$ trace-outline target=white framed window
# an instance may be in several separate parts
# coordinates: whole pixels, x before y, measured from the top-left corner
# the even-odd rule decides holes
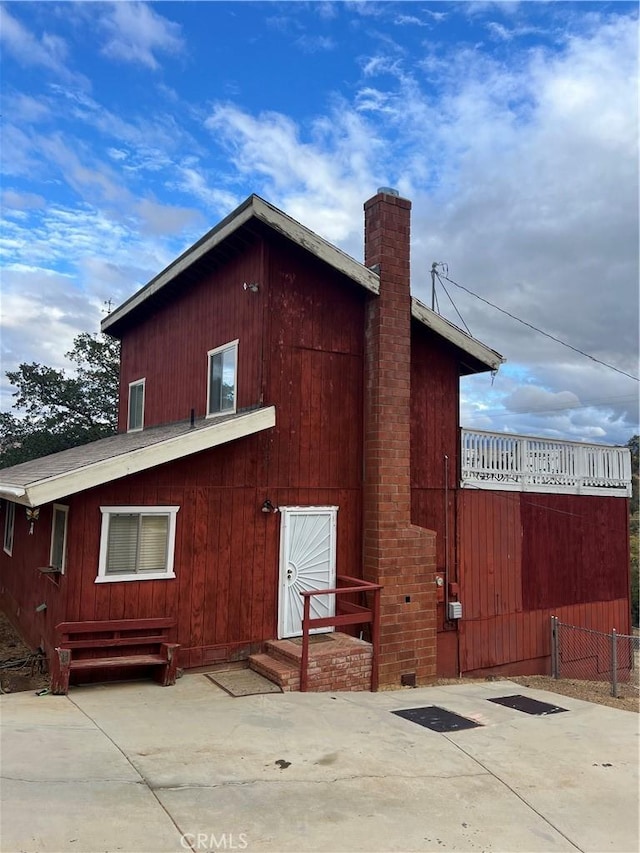
[[[237,362],[239,341],[237,340],[208,352],[207,393],[207,417],[223,414],[230,414],[236,412],[237,387]]]
[[[68,506],[53,504],[53,510],[49,566],[56,569],[62,574],[64,570],[66,553],[67,535]]]
[[[178,506],[101,506],[102,520],[98,574],[95,583],[175,578],[174,568],[175,535]]]
[[[127,431],[139,431],[143,429],[144,421],[145,385],[145,378],[129,383],[128,414],[128,422]]]
[[[15,517],[15,503],[11,501],[5,501],[5,521],[3,547],[5,552],[10,556],[12,555],[14,535]]]

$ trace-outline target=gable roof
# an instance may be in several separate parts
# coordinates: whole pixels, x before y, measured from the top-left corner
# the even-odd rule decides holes
[[[380,289],[378,273],[370,269],[254,193],[230,214],[103,320],[101,326],[102,331],[118,337],[127,323],[141,306],[167,288],[205,256],[241,230],[252,220],[262,223],[288,239],[368,291],[377,295]],[[425,306],[416,299],[412,299],[412,317],[444,338],[470,356],[466,372],[477,372],[497,369],[505,360],[499,353],[472,337]]]
[[[189,421],[147,428],[143,431],[119,434],[0,470],[0,496],[26,506],[35,507],[120,478],[238,439],[275,426],[275,407],[271,406],[247,412],[197,421],[192,427]]]

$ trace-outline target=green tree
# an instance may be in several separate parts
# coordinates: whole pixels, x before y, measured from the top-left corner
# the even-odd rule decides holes
[[[626,443],[631,452],[632,474],[632,496],[630,501],[629,518],[631,565],[631,599],[632,621],[635,626],[640,625],[640,579],[639,556],[639,489],[640,435],[635,435]]]
[[[20,364],[17,370],[6,372],[7,379],[17,388],[13,395],[16,399],[13,405],[18,414],[0,413],[0,467],[6,467],[108,436],[116,432],[119,373],[119,342],[106,336],[83,333],[75,338],[72,350],[65,355],[75,367],[73,374],[33,362]]]

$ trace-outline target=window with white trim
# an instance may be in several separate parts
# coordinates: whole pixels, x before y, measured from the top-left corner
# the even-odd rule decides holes
[[[50,551],[49,566],[58,570],[61,574],[64,573],[64,569],[66,553],[67,533],[68,506],[53,504],[53,510],[51,540]]]
[[[112,506],[100,508],[102,515],[99,567],[96,583],[174,578],[174,559],[176,518],[179,506]]]
[[[208,352],[207,397],[207,416],[213,416],[223,414],[230,414],[236,411],[236,395],[238,340],[237,340]]]
[[[145,385],[145,378],[129,383],[128,416],[128,431],[138,431],[143,429],[144,419]]]
[[[10,557],[12,554],[14,535],[15,517],[15,503],[7,500],[5,503],[5,518],[3,549]]]

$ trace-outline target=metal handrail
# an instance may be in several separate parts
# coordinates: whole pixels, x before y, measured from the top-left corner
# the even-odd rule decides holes
[[[378,666],[380,635],[380,592],[382,585],[347,576],[341,575],[336,577],[338,582],[349,582],[350,586],[300,592],[303,599],[302,641],[302,649],[300,679],[300,692],[306,692],[308,683],[309,632],[312,628],[333,627],[370,623],[372,652],[371,671],[371,692],[378,691]],[[347,594],[359,593],[364,591],[373,591],[373,606],[369,608],[361,605],[343,602],[342,607],[348,606],[350,612],[327,617],[310,618],[310,606],[312,596],[331,595],[337,596]]]

